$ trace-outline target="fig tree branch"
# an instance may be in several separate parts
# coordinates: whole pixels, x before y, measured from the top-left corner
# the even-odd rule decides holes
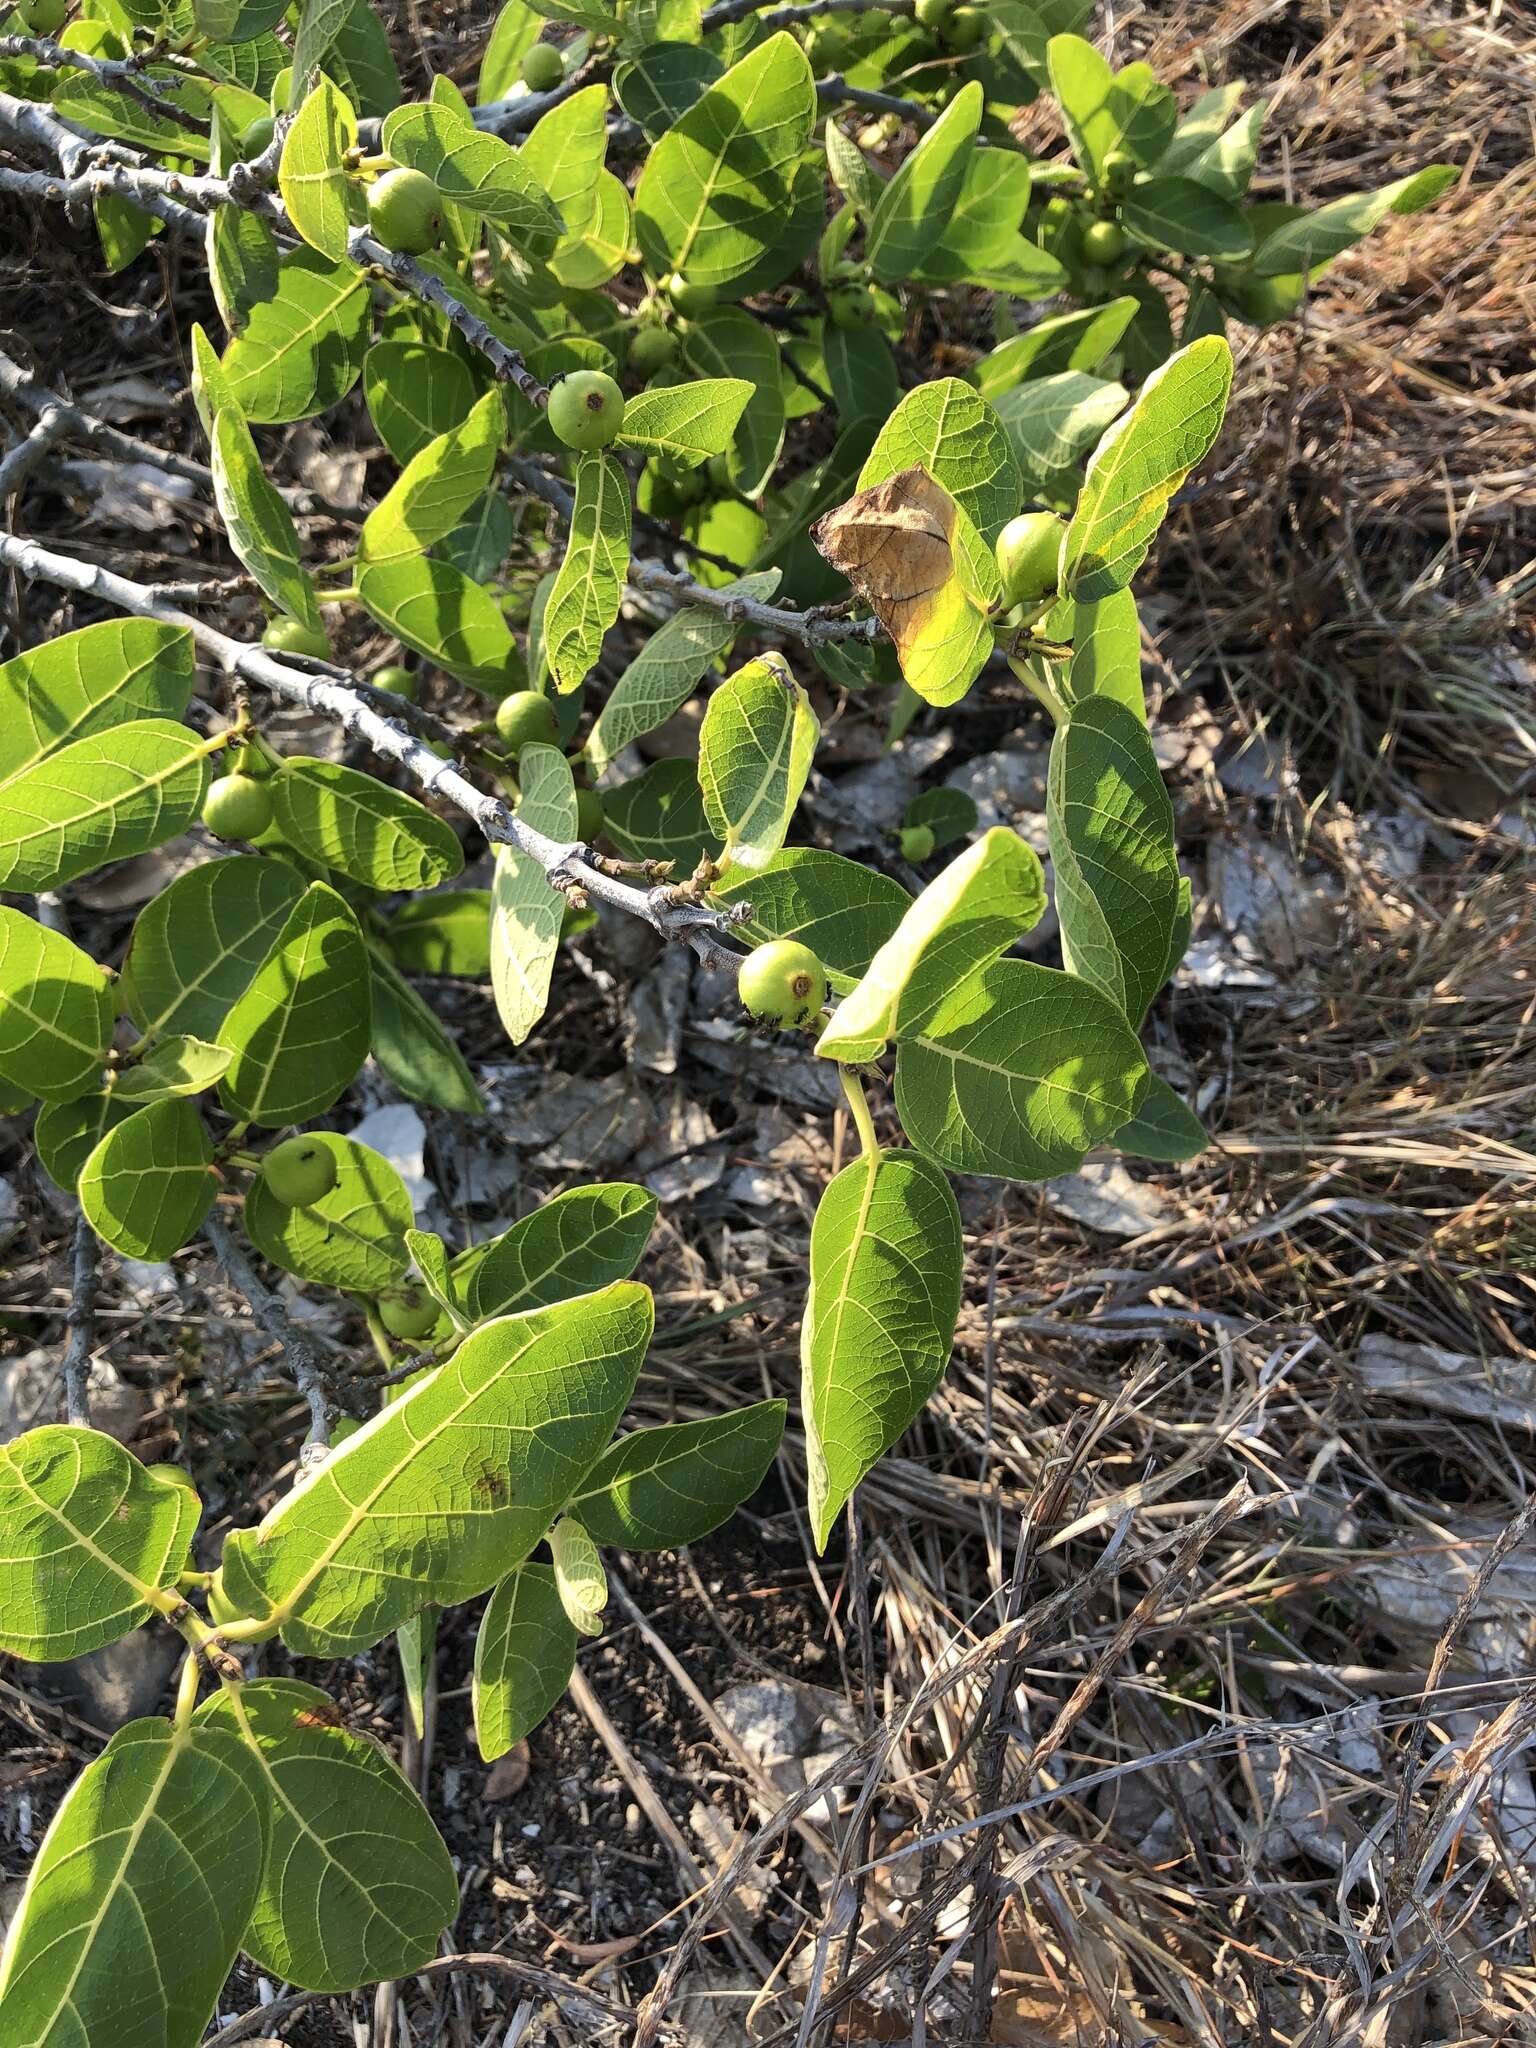
[[[607,872],[582,841],[555,841],[514,816],[503,802],[476,789],[455,762],[445,760],[397,720],[372,709],[351,673],[315,664],[315,673],[302,670],[264,648],[245,643],[155,597],[147,588],[102,567],[54,552],[34,540],[0,534],[0,564],[27,578],[97,598],[115,609],[183,628],[220,671],[335,721],[379,755],[394,762],[428,794],[439,797],[471,819],[490,843],[510,845],[536,862],[562,894],[576,892],[642,919],[665,939],[687,941],[710,966],[736,959],[714,940],[752,914],[744,903],[722,911],[709,909],[683,891],[663,885],[643,889]]]
[[[68,1339],[61,1365],[67,1420],[71,1425],[90,1426],[89,1379],[90,1356],[95,1340],[95,1320],[100,1242],[82,1211],[77,1218],[72,1251],[72,1296],[66,1319]]]
[[[168,120],[177,126],[201,134],[205,125],[191,112],[166,97],[154,81],[143,75],[144,60],[137,58],[101,59],[64,47],[46,38],[10,34],[0,37],[0,57],[29,57],[47,69],[76,71],[90,76],[96,83],[132,99],[157,118]]]
[[[332,1412],[324,1371],[311,1338],[290,1318],[279,1296],[261,1279],[245,1252],[214,1210],[206,1220],[202,1228],[230,1284],[245,1298],[260,1329],[283,1350],[284,1367],[310,1409],[311,1425],[301,1457],[301,1467],[311,1444],[322,1452],[329,1447]]]

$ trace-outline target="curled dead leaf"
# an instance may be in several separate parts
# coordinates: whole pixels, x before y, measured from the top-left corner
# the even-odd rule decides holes
[[[901,652],[919,634],[923,622],[954,573],[951,539],[956,509],[955,500],[919,465],[913,465],[855,496],[823,516],[811,528],[814,543],[829,562],[847,576],[858,596],[871,607]]]
[[[903,676],[913,690],[932,704],[950,704],[965,694],[993,649],[989,610],[1002,599],[995,558],[951,494],[920,465],[914,465],[861,492],[823,516],[810,530],[821,554],[850,581],[857,596],[870,607],[893,640]]]

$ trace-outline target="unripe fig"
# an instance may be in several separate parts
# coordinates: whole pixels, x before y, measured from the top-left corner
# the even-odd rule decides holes
[[[203,800],[202,821],[214,836],[225,841],[250,841],[259,836],[272,823],[273,809],[271,797],[264,783],[246,774],[236,772],[222,776],[211,782]]]
[[[275,121],[272,115],[264,115],[253,120],[240,139],[240,153],[243,160],[249,161],[262,155],[271,143],[275,133]]]
[[[825,971],[816,954],[797,940],[778,940],[758,948],[744,961],[740,971],[739,990],[744,1005],[753,1016],[788,1027],[802,1025],[822,1009],[827,997],[828,987]]]
[[[375,686],[411,702],[416,701],[419,689],[418,679],[415,672],[400,664],[387,664],[376,671],[371,680]]]
[[[367,208],[371,232],[390,250],[413,255],[424,253],[438,244],[442,231],[442,198],[435,183],[423,171],[402,167],[389,171],[368,189]]]
[[[584,842],[590,842],[598,836],[602,829],[604,821],[604,806],[599,793],[594,789],[583,787],[576,790],[577,810],[576,837]]]
[[[541,41],[532,45],[523,57],[521,69],[522,80],[532,92],[547,93],[560,85],[564,78],[564,63],[559,51],[551,44]]]
[[[933,31],[941,30],[949,20],[954,10],[954,0],[916,0],[915,15],[919,24]]]
[[[1087,261],[1095,265],[1108,266],[1118,261],[1126,248],[1126,236],[1118,224],[1111,221],[1096,221],[1087,227],[1082,233],[1082,251]]]
[[[877,305],[870,291],[861,285],[850,283],[835,287],[828,295],[828,311],[833,324],[841,330],[851,331],[869,327],[875,323],[878,313]]]
[[[262,635],[262,645],[275,652],[303,654],[326,661],[331,655],[330,643],[323,630],[307,626],[297,619],[281,616],[270,621]]]
[[[666,279],[664,287],[676,311],[685,317],[694,316],[707,310],[717,304],[718,292],[714,285],[687,279],[679,274],[674,273]]]
[[[390,1334],[406,1342],[426,1337],[435,1326],[442,1311],[424,1288],[408,1285],[379,1297],[377,1307],[380,1320]]]
[[[958,54],[965,54],[977,49],[985,33],[986,25],[983,9],[975,6],[960,6],[955,9],[944,29],[942,39],[948,48]]]
[[[330,1150],[315,1136],[297,1135],[282,1141],[263,1157],[260,1170],[263,1184],[272,1197],[284,1207],[308,1207],[319,1201],[335,1187],[338,1177],[335,1159]]]
[[[1005,602],[1010,606],[1040,599],[1058,588],[1060,549],[1066,523],[1056,515],[1044,510],[1019,515],[1004,526],[995,546],[1004,588]]]
[[[497,732],[508,751],[515,757],[529,743],[556,744],[559,738],[558,714],[550,699],[538,691],[520,690],[502,699],[496,708],[495,721]]]
[[[1113,197],[1121,197],[1130,190],[1138,169],[1137,160],[1129,151],[1117,148],[1109,151],[1104,160],[1103,173],[1105,188]]]
[[[551,429],[567,446],[584,451],[596,450],[611,443],[622,427],[626,401],[616,381],[604,371],[588,370],[569,373],[553,386],[549,395],[548,416]]]
[[[628,367],[637,378],[644,379],[650,378],[673,362],[678,350],[677,338],[665,327],[652,320],[640,326],[630,342],[628,353]]]
[[[902,828],[899,841],[902,857],[909,862],[918,863],[928,858],[934,850],[935,836],[932,827],[925,824],[918,824]]]
[[[35,35],[50,38],[63,26],[68,12],[67,0],[20,0],[17,11],[25,27]]]

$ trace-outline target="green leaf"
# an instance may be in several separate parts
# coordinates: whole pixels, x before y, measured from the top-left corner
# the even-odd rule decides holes
[[[729,875],[713,886],[712,894],[729,905],[748,900],[754,915],[740,931],[755,944],[777,939],[798,939],[819,956],[833,981],[851,986],[897,929],[912,900],[902,885],[873,869],[836,854],[812,848],[784,848],[757,870]]]
[[[1131,409],[1110,428],[1089,460],[1085,479],[1063,549],[1063,590],[1079,599],[1099,600],[1126,586],[1144,559],[1173,495],[1214,443],[1223,419],[1232,376],[1232,355],[1224,340],[1210,336],[1179,351],[1147,380]]]
[[[1255,102],[1230,129],[1214,138],[1206,148],[1188,164],[1186,175],[1231,201],[1239,201],[1246,195],[1256,166],[1259,142],[1268,102]],[[1165,163],[1161,169],[1173,168]]]
[[[1129,401],[1129,394],[1122,385],[1074,370],[1036,378],[1003,393],[996,402],[997,414],[1007,432],[1024,478],[1036,484],[1075,463],[1086,447],[1096,442]]]
[[[1114,350],[1137,311],[1137,300],[1125,295],[1098,306],[1044,320],[1008,340],[981,359],[972,373],[982,395],[996,404],[1003,394],[1027,379],[1047,378],[1067,371],[1095,371]]]
[[[439,1612],[436,1608],[427,1608],[411,1618],[396,1631],[396,1648],[400,1663],[410,1724],[419,1740],[424,1738],[427,1726],[429,1682],[435,1659]]]
[[[314,1204],[293,1208],[276,1201],[259,1174],[249,1187],[244,1214],[245,1227],[253,1245],[270,1263],[309,1282],[376,1296],[405,1272],[408,1262],[404,1239],[414,1220],[411,1201],[401,1177],[388,1160],[364,1144],[318,1129],[305,1136],[329,1152],[338,1171],[335,1185]]]
[[[542,20],[524,0],[505,0],[498,13],[484,48],[476,89],[476,99],[482,106],[508,95],[521,84],[522,57],[542,33]]]
[[[1115,1133],[1115,1145],[1120,1151],[1138,1157],[1174,1164],[1197,1155],[1207,1147],[1210,1138],[1199,1118],[1161,1077],[1153,1073],[1137,1113]]]
[[[547,1539],[551,1553],[557,1593],[568,1619],[580,1635],[595,1637],[602,1633],[602,1615],[608,1603],[607,1579],[596,1544],[578,1521],[563,1517],[549,1530]]]
[[[1064,701],[1073,706],[1095,697],[1111,700],[1125,707],[1145,726],[1147,715],[1141,669],[1140,629],[1134,594],[1126,587],[1099,601],[1066,601],[1071,609],[1072,656],[1059,686]],[[1047,632],[1055,632],[1055,613],[1046,621]]]
[[[382,118],[401,101],[401,83],[389,39],[369,0],[346,0],[346,11],[340,23],[327,60],[327,68],[346,85],[361,115],[368,118]]]
[[[1128,231],[1153,247],[1223,262],[1237,262],[1249,254],[1253,245],[1252,231],[1237,208],[1221,194],[1189,177],[1158,176],[1137,182],[1121,202],[1121,220]]]
[[[483,492],[470,506],[454,528],[436,544],[437,555],[475,582],[489,582],[496,577],[510,549],[517,528],[510,502],[494,488]]]
[[[162,1596],[172,1589],[185,1564],[201,1506],[190,1488],[158,1479],[114,1439],[92,1428],[46,1424],[0,1446],[0,1528],[4,1529],[7,1575],[5,1604],[0,1614],[0,1649],[35,1662],[55,1662],[89,1653],[128,1635],[169,1604]]]
[[[186,831],[199,811],[206,779],[207,744],[186,726],[168,719],[148,719],[91,734],[55,751],[5,783],[0,813],[0,889],[15,892],[51,889],[111,862],[143,853]]]
[[[312,627],[320,627],[320,614],[311,577],[301,564],[298,536],[288,509],[265,473],[251,431],[238,411],[227,409],[217,412],[209,442],[215,499],[233,550],[263,592],[284,612]]]
[[[884,425],[858,477],[858,489],[863,490],[917,464],[948,491],[988,543],[993,543],[1002,527],[1018,510],[1024,489],[1009,439],[992,407],[979,394],[956,378],[944,378],[910,390]]]
[[[829,322],[823,329],[822,342],[827,375],[841,421],[848,425],[862,418],[882,424],[900,400],[900,382],[889,345],[884,336],[874,329],[843,330]]]
[[[721,865],[757,870],[782,847],[792,815],[806,784],[820,728],[807,696],[778,655],[768,655],[739,669],[710,698],[700,731],[698,775],[708,821],[723,845]]]
[[[420,554],[453,531],[466,512],[488,489],[505,429],[505,413],[499,389],[486,393],[462,421],[433,439],[411,458],[393,487],[365,521],[359,540],[359,556],[372,564]]]
[[[514,1046],[524,1042],[544,1014],[565,911],[565,899],[552,885],[541,862],[509,843],[497,846],[492,891],[490,967],[493,992],[503,1028]],[[575,841],[577,809],[571,766],[557,747],[535,744],[523,747],[518,763],[521,792],[515,815],[529,827],[564,845]]]
[[[401,1092],[413,1100],[462,1113],[479,1114],[486,1108],[473,1076],[452,1038],[417,992],[378,953],[371,953],[372,1049],[377,1062]]]
[[[627,401],[619,444],[647,454],[663,455],[689,468],[728,449],[754,387],[744,379],[725,377],[643,391]]]
[[[667,759],[655,762],[637,776],[604,793],[605,832],[624,857],[634,860],[672,860],[680,871],[691,872],[711,842],[711,832],[693,760]]]
[[[375,776],[324,760],[291,755],[267,784],[282,833],[302,854],[380,892],[430,888],[462,871],[464,853],[452,828],[415,799],[382,783]]]
[[[188,1035],[174,1035],[153,1046],[138,1063],[119,1070],[112,1094],[119,1103],[138,1103],[199,1094],[212,1087],[229,1063],[229,1050]]]
[[[579,239],[595,218],[607,144],[606,122],[609,103],[607,86],[597,82],[581,88],[543,114],[524,139],[517,154],[522,165],[539,184],[565,224],[565,240]]]
[[[589,212],[584,216],[580,232],[564,235],[550,260],[551,274],[570,291],[592,291],[613,277],[632,258],[633,240],[632,208],[628,188],[612,172],[600,170]]]
[[[339,403],[360,375],[371,315],[371,296],[364,276],[352,264],[338,264],[305,247],[283,257],[275,295],[252,306],[244,331],[231,342],[221,361],[230,399],[251,423],[280,423],[311,417]]]
[[[448,1255],[442,1238],[434,1233],[411,1229],[405,1234],[406,1247],[418,1275],[428,1294],[456,1325],[464,1326],[469,1319],[461,1317],[452,1288]]]
[[[1174,134],[1178,113],[1171,89],[1160,81],[1145,63],[1133,63],[1116,74],[1092,45],[1075,35],[1056,35],[1048,43],[1047,58],[1051,87],[1061,107],[1074,157],[1096,186],[1102,185],[1105,160],[1112,151],[1124,148],[1145,167],[1156,163]]]
[[[817,1054],[851,1064],[875,1059],[889,1040],[910,1037],[922,1031],[957,986],[1007,949],[1038,922],[1046,905],[1044,875],[1034,850],[1011,829],[996,826],[966,849],[907,908],[895,931],[876,954],[858,985],[840,1004],[817,1042]]]
[[[688,698],[713,662],[727,651],[740,628],[717,612],[703,607],[686,607],[673,614],[644,644],[619,679],[593,725],[585,748],[594,776],[600,776],[616,756],[637,738],[660,727]],[[770,572],[741,579],[724,590],[761,600],[771,596],[779,578]]]
[[[212,214],[208,234],[209,275],[219,313],[231,334],[243,329],[254,306],[278,293],[280,274],[279,247],[271,225],[261,217],[233,206],[221,206]]]
[[[14,909],[0,905],[0,1077],[47,1102],[66,1102],[89,1091],[100,1077],[111,1042],[115,1012],[107,973],[69,940]]]
[[[294,50],[293,75],[299,89],[310,73],[320,67],[333,44],[351,5],[351,0],[301,0]]]
[[[544,1307],[627,1280],[641,1257],[653,1227],[658,1202],[652,1191],[632,1183],[610,1183],[567,1190],[496,1237],[459,1255],[450,1275],[457,1297],[472,1321]]]
[[[1160,986],[1177,913],[1179,881],[1171,805],[1145,724],[1127,707],[1100,696],[1078,704],[1057,728],[1050,755],[1047,818],[1064,960],[1069,970],[1102,992],[1138,1025]]]
[[[576,689],[597,662],[606,633],[618,616],[629,559],[631,512],[628,476],[617,461],[599,450],[578,458],[575,500],[565,554],[545,609],[544,634],[550,670],[561,693]]]
[[[898,1043],[895,1083],[898,1114],[913,1145],[954,1171],[1032,1181],[1075,1170],[1091,1147],[1105,1140],[1137,1110],[1149,1073],[1133,1029],[1118,1008],[1098,991],[1067,973],[1005,958],[968,980],[930,1022],[924,1034]]]
[[[685,360],[698,374],[716,379],[743,378],[749,387],[744,409],[727,443],[733,480],[742,492],[752,497],[765,487],[777,462],[786,426],[778,344],[771,333],[750,315],[734,307],[717,307],[687,322],[682,341]],[[632,400],[624,423],[629,431],[634,405]]]
[[[459,679],[498,697],[521,684],[521,663],[512,634],[493,595],[446,562],[424,557],[363,566],[358,578],[358,598],[377,622],[407,647]]]
[[[227,1730],[244,1744],[255,1765],[270,1815],[270,1841],[259,1895],[240,1945],[261,1970],[306,1990],[338,1992],[408,1975],[436,1955],[437,1938],[458,1910],[458,1884],[446,1847],[420,1799],[378,1743],[343,1726],[336,1704],[324,1691],[296,1680],[267,1678],[225,1689],[202,1704],[193,1725]]]
[[[115,1092],[86,1095],[75,1100],[45,1103],[40,1107],[33,1129],[33,1140],[40,1163],[56,1186],[73,1194],[83,1165],[106,1131],[131,1113],[132,1104],[118,1102]]]
[[[124,1255],[153,1262],[167,1259],[195,1235],[214,1202],[219,1182],[212,1170],[213,1148],[194,1101],[170,1097],[144,1107],[107,1131],[82,1168],[78,1188],[82,1209],[97,1235]]]
[[[903,826],[925,826],[934,833],[934,850],[939,850],[976,831],[979,813],[974,799],[961,790],[942,785],[920,793],[909,802],[903,816]]]
[[[351,104],[328,78],[321,76],[296,113],[284,139],[278,175],[279,191],[291,221],[304,240],[335,263],[347,260],[349,230],[359,209],[352,203],[353,186],[344,165],[344,157],[357,143],[357,123]]]
[[[391,916],[387,928],[388,945],[398,965],[407,972],[431,975],[482,977],[489,971],[491,892],[483,889],[441,890],[430,897],[417,897],[401,905]]]
[[[867,223],[886,189],[879,174],[853,142],[830,118],[824,130],[829,172],[833,182],[849,203]]]
[[[637,235],[647,267],[654,274],[677,270],[696,282],[722,284],[741,278],[776,244],[788,212],[791,176],[811,137],[818,112],[814,82],[805,54],[793,36],[782,31],[769,37],[699,96],[662,135],[648,157],[635,194]]]
[[[231,1048],[235,1056],[220,1082],[220,1095],[231,1113],[267,1128],[307,1120],[333,1105],[354,1077],[367,1055],[372,1031],[368,955],[354,915],[340,896],[325,884],[314,883],[295,906],[267,958],[223,1020],[217,1041]]]
[[[1252,270],[1260,277],[1287,275],[1317,268],[1364,238],[1390,213],[1409,215],[1430,206],[1461,175],[1457,166],[1436,163],[1376,191],[1346,196],[1282,226],[1264,238],[1253,257]]]
[[[786,1409],[781,1400],[766,1400],[739,1410],[701,1420],[636,1430],[612,1443],[591,1469],[566,1510],[600,1543],[612,1544],[632,1552],[671,1549],[698,1540],[726,1521],[757,1489],[768,1472],[782,1436]]]
[[[1067,273],[1059,262],[1021,232],[1033,183],[1030,161],[1015,150],[977,147],[970,154],[960,195],[941,241],[927,254],[917,274],[922,281],[935,284],[966,285],[1032,298],[1048,297],[1067,286]]]
[[[517,151],[496,136],[468,125],[441,104],[403,106],[386,118],[383,130],[384,148],[399,163],[418,170],[431,178],[446,199],[486,218],[530,257],[547,262],[564,230],[560,216],[541,184]]]
[[[802,1328],[802,1409],[806,1431],[809,1513],[818,1550],[824,1550],[835,1520],[857,1485],[921,1412],[947,1366],[961,1295],[963,1254],[959,1208],[945,1175],[918,1153],[884,1149],[855,1160],[829,1183],[818,1205],[811,1235],[809,1296]]]
[[[76,1779],[48,1830],[9,1933],[0,1972],[0,2032],[8,2042],[48,2048],[84,2048],[87,2043],[155,2042],[155,2048],[196,2048],[233,1962],[256,1899],[266,1850],[267,1816],[244,1746],[219,1728],[173,1729],[168,1721],[146,1719],[127,1723]]]
[[[681,44],[658,44],[637,54],[616,69],[613,81],[615,96],[624,112],[641,126],[650,142],[656,142],[692,108],[704,91],[724,75],[725,65],[712,50]]]
[[[0,783],[12,778],[68,744],[141,719],[179,720],[187,709],[193,682],[193,640],[187,629],[148,620],[128,619],[102,622],[45,642],[0,665]]]
[[[473,1712],[481,1758],[490,1761],[508,1752],[543,1720],[565,1692],[575,1665],[579,1636],[565,1613],[550,1566],[524,1563],[496,1586],[486,1607],[476,1639],[473,1679]]]
[[[380,341],[367,352],[362,373],[365,402],[378,435],[398,462],[407,463],[438,437],[462,423],[475,403],[475,382],[464,361],[450,350],[415,341]]]
[[[984,103],[983,86],[974,79],[965,83],[880,193],[866,230],[865,253],[877,282],[897,284],[913,274],[942,239],[960,197],[975,146]]]
[[[372,1646],[426,1604],[455,1605],[482,1593],[524,1560],[598,1455],[630,1397],[652,1330],[649,1291],[623,1283],[597,1295],[484,1325],[452,1357],[361,1429],[251,1530],[236,1531],[226,1540],[223,1569],[230,1596],[255,1614],[280,1620],[284,1642],[298,1654],[341,1656]]]
[[[1235,116],[1246,89],[1241,81],[1207,90],[1198,97],[1178,125],[1174,136],[1158,161],[1160,172],[1189,174],[1191,165],[1217,140]]]
[[[125,1007],[144,1035],[187,1034],[203,1039],[215,1038],[224,1018],[267,956],[304,889],[301,881],[286,863],[254,856],[234,855],[211,861],[180,876],[143,908],[136,922],[120,980]]]

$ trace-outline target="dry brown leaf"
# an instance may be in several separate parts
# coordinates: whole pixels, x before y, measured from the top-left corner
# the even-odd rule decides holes
[[[514,1797],[527,1784],[531,1767],[531,1756],[527,1742],[522,1740],[493,1764],[486,1777],[482,1797],[489,1803]]]
[[[951,539],[955,509],[953,498],[919,465],[915,465],[858,494],[819,519],[812,528],[813,540],[826,559],[848,578],[858,596],[871,607],[896,644],[898,656],[904,658],[954,573]]]

